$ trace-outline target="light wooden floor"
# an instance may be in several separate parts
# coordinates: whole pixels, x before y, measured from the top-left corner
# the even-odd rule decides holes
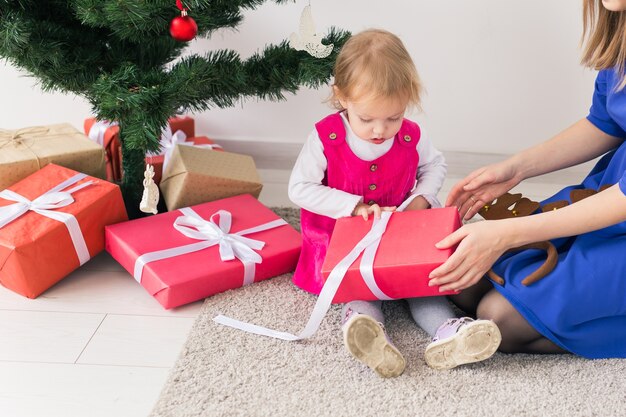
[[[105,252],[95,258],[35,300],[26,299],[0,287],[0,416],[5,417],[127,417],[138,417],[148,415],[201,307],[200,302],[167,312],[125,271]],[[267,206],[292,206],[287,197],[288,169],[267,169],[275,164],[258,163],[265,186],[260,199]],[[564,184],[575,182],[580,176],[577,172],[549,178],[542,183],[528,183],[518,189],[532,199],[540,199],[559,189]],[[468,171],[460,162],[467,163],[468,158],[456,154],[459,162],[446,182],[439,197],[444,198],[453,184]],[[479,158],[469,165],[481,166],[481,162],[490,162],[489,158]]]

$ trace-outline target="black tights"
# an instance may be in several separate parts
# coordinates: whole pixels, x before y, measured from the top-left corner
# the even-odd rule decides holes
[[[508,353],[565,353],[567,352],[536,331],[509,302],[506,298],[496,291],[488,280],[483,279],[474,286],[464,290],[459,294],[449,297],[457,306],[468,314],[481,319],[489,319],[494,321],[500,329],[502,336],[502,341],[499,350]]]

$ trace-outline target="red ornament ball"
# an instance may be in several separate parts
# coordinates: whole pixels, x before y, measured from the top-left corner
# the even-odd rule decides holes
[[[194,19],[184,13],[182,16],[178,16],[173,19],[170,23],[169,29],[172,37],[177,41],[186,42],[194,39],[198,31],[197,25]]]

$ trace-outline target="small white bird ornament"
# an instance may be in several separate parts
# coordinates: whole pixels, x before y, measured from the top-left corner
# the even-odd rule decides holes
[[[299,51],[304,50],[316,58],[324,58],[330,55],[333,49],[334,44],[326,45],[321,43],[322,37],[315,32],[315,27],[311,10],[311,6],[307,5],[304,9],[301,15],[299,33],[293,33],[291,34],[289,43],[291,47]]]

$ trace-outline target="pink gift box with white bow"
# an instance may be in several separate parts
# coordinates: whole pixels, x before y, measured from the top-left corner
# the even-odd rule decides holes
[[[167,212],[153,216],[108,226],[106,230],[106,250],[161,304],[168,309],[202,299],[214,294],[280,275],[294,270],[299,256],[301,245],[301,236],[295,229],[253,197],[246,194]]]

